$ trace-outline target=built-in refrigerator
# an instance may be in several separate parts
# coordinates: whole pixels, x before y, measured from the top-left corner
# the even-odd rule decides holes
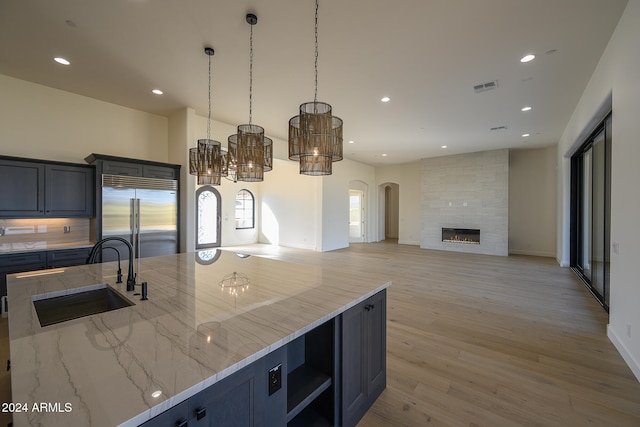
[[[178,202],[177,198],[178,190],[178,182],[174,180],[102,174],[102,201],[101,234],[102,238],[114,236],[122,238],[130,242],[134,250],[135,258],[174,254],[178,252]],[[102,261],[115,261],[119,254],[122,259],[127,259],[128,253],[126,246],[122,243],[114,241],[102,245],[106,247],[112,247],[117,250],[102,249]]]

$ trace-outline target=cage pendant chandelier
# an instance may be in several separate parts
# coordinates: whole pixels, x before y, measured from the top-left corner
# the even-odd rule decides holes
[[[315,0],[315,62],[314,66],[315,86],[314,101],[301,104],[299,110],[299,115],[292,117],[289,122],[289,134],[288,143],[290,160],[299,161],[300,169],[300,174],[318,176],[332,174],[332,163],[343,159],[343,120],[332,115],[332,108],[330,104],[317,101],[318,81],[318,0]]]
[[[253,72],[253,26],[257,24],[257,16],[251,13],[246,15],[246,20],[250,27],[250,61],[249,74],[249,123],[237,125],[237,133],[229,136],[228,141],[227,168],[234,181],[256,182],[263,181],[265,172],[272,170],[273,160],[273,141],[264,135],[264,128],[252,123],[252,104],[253,96],[252,92]]]
[[[220,185],[223,166],[223,159],[220,142],[211,139],[211,117],[212,113],[211,90],[211,58],[214,54],[214,49],[210,47],[205,47],[204,51],[208,58],[208,77],[209,81],[208,88],[208,108],[207,139],[198,139],[196,147],[189,150],[189,174],[197,176],[197,185]]]

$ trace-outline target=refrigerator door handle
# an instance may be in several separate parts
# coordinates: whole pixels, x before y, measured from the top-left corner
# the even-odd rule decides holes
[[[135,202],[136,224],[135,234],[136,238],[135,243],[137,255],[137,258],[140,258],[141,254],[140,241],[140,199],[136,197]]]
[[[135,199],[131,197],[130,202],[130,241],[133,245],[134,241],[135,231],[136,233],[135,226],[135,218],[136,214],[135,205]]]

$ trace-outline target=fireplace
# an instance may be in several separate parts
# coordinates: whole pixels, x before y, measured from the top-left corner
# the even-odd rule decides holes
[[[442,242],[450,243],[467,244],[480,244],[480,229],[450,228],[442,228]]]

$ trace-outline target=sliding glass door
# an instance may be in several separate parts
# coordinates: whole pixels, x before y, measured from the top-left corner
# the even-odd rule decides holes
[[[588,138],[580,149],[572,158],[572,251],[571,262],[572,266],[599,301],[607,310],[609,303],[609,281],[610,187],[611,129],[611,115],[609,115]]]

